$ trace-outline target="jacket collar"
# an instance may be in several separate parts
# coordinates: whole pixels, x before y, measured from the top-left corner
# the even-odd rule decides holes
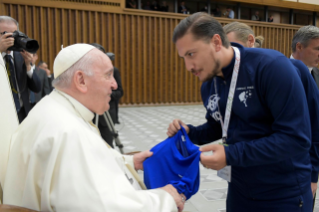
[[[231,61],[226,67],[222,68],[222,72],[224,76],[224,79],[227,81],[231,80],[232,75],[235,62],[235,53],[234,51],[234,55],[232,60]],[[244,47],[242,45],[235,43],[231,43],[231,46],[237,47],[239,49],[241,56],[241,63],[242,63],[244,51]]]

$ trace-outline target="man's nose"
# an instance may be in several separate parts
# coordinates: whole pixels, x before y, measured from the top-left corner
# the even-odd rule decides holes
[[[194,67],[193,63],[189,61],[185,61],[185,65],[187,70],[190,71],[193,69],[194,69]]]
[[[111,83],[111,86],[112,90],[116,90],[118,87],[116,80],[115,81],[114,76]]]

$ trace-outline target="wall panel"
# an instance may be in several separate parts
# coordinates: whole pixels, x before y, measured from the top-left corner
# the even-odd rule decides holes
[[[9,3],[3,3],[5,14],[11,16],[19,21],[21,30],[31,37],[38,40],[41,46],[38,53],[40,59],[46,61],[52,71],[54,58],[61,49],[61,45],[66,46],[76,43],[90,43],[94,42],[102,44],[107,51],[114,52],[116,56],[113,64],[120,70],[124,92],[124,96],[121,100],[122,104],[130,105],[141,104],[184,103],[199,102],[201,101],[199,80],[186,70],[183,60],[178,56],[175,46],[172,42],[172,36],[174,28],[185,15],[151,12],[124,9],[124,13],[103,12],[97,7],[97,11],[74,9],[69,7],[61,8],[63,3],[59,1],[59,7],[26,5]],[[295,26],[254,22],[240,20],[251,26],[257,35],[263,35],[265,39],[263,47],[279,50],[287,56],[291,55],[290,43],[293,36],[299,26]],[[220,17],[219,21],[224,25],[231,21]]]

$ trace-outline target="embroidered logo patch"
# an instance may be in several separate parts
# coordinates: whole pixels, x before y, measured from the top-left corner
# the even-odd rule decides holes
[[[247,103],[247,99],[251,97],[252,93],[251,90],[246,90],[248,91],[244,91],[239,94],[239,99],[243,104],[244,102],[245,107],[248,107]]]
[[[210,113],[212,117],[213,117],[215,121],[219,121],[220,119],[220,114],[218,110],[218,102],[220,98],[219,98],[217,94],[214,94],[209,98],[208,103],[206,107],[211,113]]]

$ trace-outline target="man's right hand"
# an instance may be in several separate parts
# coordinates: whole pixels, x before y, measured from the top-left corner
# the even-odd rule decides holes
[[[48,69],[45,69],[46,72],[48,77],[50,77],[51,73],[52,72]]]
[[[184,207],[185,201],[185,197],[184,195],[180,195],[175,188],[176,187],[174,187],[170,184],[166,185],[166,186],[159,188],[162,189],[167,192],[173,197],[176,204],[178,208],[178,211],[181,212],[182,212]]]
[[[181,128],[180,125],[182,125],[188,134],[189,132],[189,127],[180,120],[178,119],[174,119],[172,123],[170,123],[168,128],[167,135],[170,137],[174,136]]]
[[[3,35],[0,38],[0,52],[6,52],[8,48],[14,45],[14,38],[12,37],[8,38],[10,35],[11,37],[13,33],[7,33]]]

